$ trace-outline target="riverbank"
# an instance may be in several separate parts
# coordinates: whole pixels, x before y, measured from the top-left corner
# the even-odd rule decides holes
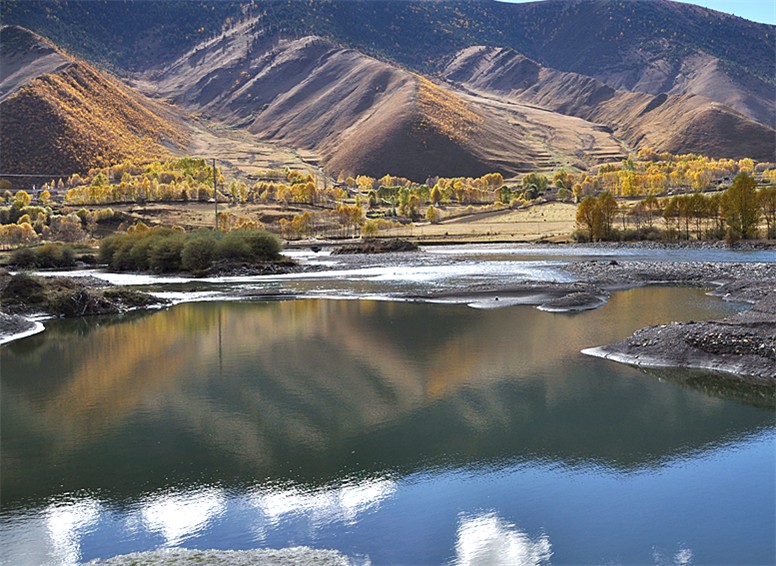
[[[664,368],[668,367],[705,369],[733,374],[740,380],[759,384],[776,385],[776,282],[772,281],[768,292],[750,310],[716,321],[699,322],[693,321],[648,327],[640,330],[624,340],[604,346],[583,350],[584,354],[646,368]],[[749,285],[758,288],[756,293],[765,293],[760,285]]]
[[[138,291],[121,288],[94,277],[35,277],[23,273],[14,275],[4,271],[0,275],[0,345],[44,331],[44,326],[37,318],[76,317],[104,314],[117,314],[136,309],[145,308],[167,304],[169,302]]]

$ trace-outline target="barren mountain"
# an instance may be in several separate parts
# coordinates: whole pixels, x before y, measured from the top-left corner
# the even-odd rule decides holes
[[[570,165],[582,167],[624,156],[627,152],[647,145],[658,150],[774,160],[776,153],[776,79],[773,43],[776,28],[670,0],[550,0],[532,3],[319,0],[242,3],[237,1],[27,0],[0,2],[2,21],[28,26],[98,64],[112,68],[147,95],[171,101],[183,111],[200,114],[248,139],[293,148],[331,173],[397,174],[423,180],[428,175],[475,175],[496,170],[507,174]],[[44,42],[24,46],[17,40],[16,55],[4,55],[0,96],[26,106],[13,114],[26,117],[16,130],[33,125],[68,147],[51,147],[54,156],[66,152],[73,163],[83,143],[93,164],[99,144],[129,152],[160,148],[159,138],[175,139],[163,128],[134,125],[132,120],[148,125],[166,111],[90,67],[79,63]],[[109,82],[138,113],[119,119],[120,110],[97,110],[104,101],[122,97],[102,93]],[[80,119],[69,109],[72,89],[81,90],[90,107]],[[129,133],[97,140],[124,122]],[[108,129],[88,120],[102,113],[111,125]],[[154,143],[131,143],[151,133],[160,135]],[[122,152],[106,149],[105,160]],[[4,122],[3,137],[12,134]]]
[[[255,21],[246,21],[218,38],[198,46],[167,67],[147,73],[136,85],[150,95],[164,97],[194,113],[201,113],[235,127],[245,127],[260,138],[312,151],[329,173],[398,174],[421,180],[432,175],[480,175],[496,169],[508,174],[569,163],[588,165],[625,155],[622,146],[604,129],[586,122],[511,101],[498,102],[452,90],[419,75],[315,36],[285,41],[266,38]]]
[[[510,48],[550,68],[592,76],[616,89],[657,94],[695,94],[720,102],[769,127],[776,125],[774,54],[774,27],[688,4],[669,0],[553,0],[515,4],[488,0],[477,1],[455,0],[445,2],[372,0],[368,1],[328,0],[255,2],[170,0],[155,2],[124,0],[28,0],[17,2],[1,2],[3,22],[23,25],[92,60],[99,60],[119,69],[136,71],[172,61],[206,38],[215,36],[245,17],[256,19],[269,35],[296,38],[313,35],[325,37],[361,52],[426,73],[439,70],[439,63],[463,48],[482,45]]]
[[[690,94],[678,95],[661,94],[657,95],[615,89],[592,77],[547,68],[510,49],[475,46],[459,51],[447,65],[443,73],[448,80],[480,94],[534,104],[553,111],[582,118],[611,128],[616,136],[635,148],[649,147],[662,151],[699,153],[717,157],[751,157],[761,160],[772,160],[776,154],[776,131],[752,120],[726,106],[705,97]]]
[[[92,167],[114,163],[128,157],[150,160],[169,154],[168,148],[186,141],[185,129],[166,118],[168,112],[160,105],[147,99],[91,66],[66,55],[35,34],[17,27],[5,26],[0,31],[0,66],[3,70],[0,100],[0,135],[3,150],[0,156],[0,170],[5,173],[34,174],[63,174],[86,171]]]

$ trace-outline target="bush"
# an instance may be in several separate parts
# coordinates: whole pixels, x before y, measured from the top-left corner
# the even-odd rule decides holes
[[[101,242],[99,257],[101,262],[109,263],[112,268],[120,271],[133,270],[152,270],[158,272],[169,272],[183,269],[198,272],[208,269],[215,261],[226,260],[250,262],[266,262],[280,259],[281,246],[279,240],[273,235],[265,231],[241,230],[223,234],[204,230],[187,234],[179,230],[167,228],[155,228],[106,238]]]
[[[36,249],[26,248],[15,251],[10,258],[11,263],[21,268],[60,268],[71,267],[75,265],[75,253],[71,247],[58,243],[51,243],[41,246]]]
[[[186,270],[196,272],[205,270],[211,266],[215,257],[216,241],[212,235],[208,235],[202,234],[188,240],[184,246],[181,255],[181,261],[182,267]]]
[[[75,265],[75,254],[72,248],[63,244],[51,243],[42,246],[36,250],[38,267],[45,268],[54,268],[71,267]]]
[[[132,265],[131,269],[143,271],[150,269],[149,251],[151,246],[154,242],[154,238],[150,237],[138,237],[128,250],[128,262]]]
[[[281,246],[280,241],[271,233],[264,231],[242,231],[237,233],[242,235],[250,250],[254,261],[273,261],[280,258]]]
[[[126,271],[135,269],[131,256],[131,251],[135,241],[128,239],[124,239],[117,242],[110,260],[110,267],[119,271]]]
[[[246,261],[252,259],[252,250],[241,233],[237,232],[226,233],[216,244],[216,259],[244,260]]]
[[[0,300],[5,308],[10,307],[10,311],[15,307],[36,307],[45,302],[45,290],[42,284],[36,279],[25,274],[21,273],[11,277],[0,295]]]
[[[111,264],[118,245],[120,241],[120,237],[116,235],[105,237],[100,243],[98,257],[98,262],[106,264]]]
[[[10,263],[20,268],[29,268],[36,267],[37,263],[37,255],[31,248],[20,248],[13,252],[10,258]]]
[[[155,236],[148,249],[148,261],[150,269],[156,272],[160,273],[180,271],[182,267],[181,262],[181,256],[184,245],[184,241],[183,237],[176,235],[169,235],[167,236]]]

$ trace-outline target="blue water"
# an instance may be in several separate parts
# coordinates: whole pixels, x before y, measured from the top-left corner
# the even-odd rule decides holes
[[[608,564],[768,564],[776,562],[776,425],[772,406],[755,391],[722,385],[714,374],[652,373],[581,355],[579,350],[617,340],[648,324],[723,317],[743,307],[708,297],[700,289],[646,288],[618,292],[599,310],[573,315],[544,313],[527,306],[481,311],[464,305],[320,299],[182,304],[153,313],[48,322],[44,333],[0,347],[0,547],[2,564],[67,564],[164,547],[239,549],[303,546],[334,549],[351,558],[376,564]]]

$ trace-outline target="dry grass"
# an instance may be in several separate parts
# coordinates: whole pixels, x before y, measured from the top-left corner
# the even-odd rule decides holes
[[[477,213],[467,216],[462,216],[436,224],[422,224],[397,228],[381,232],[384,236],[412,237],[424,240],[485,241],[493,240],[508,241],[531,241],[542,240],[567,241],[575,228],[576,205],[557,202],[525,209]]]

